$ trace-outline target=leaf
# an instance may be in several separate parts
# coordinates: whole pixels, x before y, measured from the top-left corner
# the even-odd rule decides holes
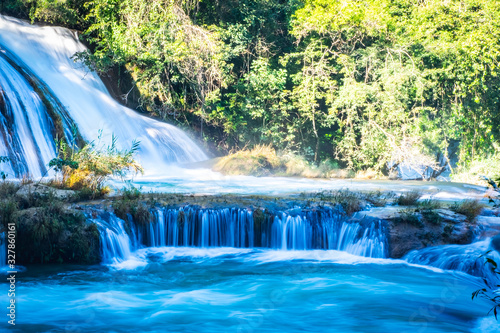
[[[494,260],[490,258],[486,258],[486,262],[491,264],[495,270],[496,268],[497,270],[498,265],[497,264]]]

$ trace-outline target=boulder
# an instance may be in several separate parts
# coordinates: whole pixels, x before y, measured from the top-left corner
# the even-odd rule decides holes
[[[375,218],[387,222],[387,235],[390,258],[401,258],[410,251],[432,246],[452,244],[468,244],[472,242],[475,234],[479,226],[468,222],[465,216],[458,214],[447,209],[435,209],[431,218],[423,212],[409,210],[395,206],[376,208],[369,211],[359,212],[352,217],[360,218],[362,214],[368,217]]]
[[[75,197],[76,192],[72,190],[66,190],[54,188],[46,185],[34,183],[29,183],[31,184],[26,184],[21,186],[19,190],[17,191],[16,195],[21,198],[28,199],[32,196],[35,195],[45,196],[52,195],[56,198],[62,200],[68,200]]]

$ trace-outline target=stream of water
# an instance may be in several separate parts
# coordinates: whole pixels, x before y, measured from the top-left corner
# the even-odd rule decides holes
[[[93,266],[33,265],[18,268],[16,287],[17,325],[9,326],[6,315],[0,322],[0,329],[16,332],[409,332],[500,332],[497,322],[487,314],[491,305],[481,300],[471,301],[471,293],[482,286],[485,269],[474,260],[490,247],[489,238],[483,238],[471,245],[434,247],[410,253],[402,260],[387,259],[387,236],[380,221],[348,223],[336,208],[313,211],[298,207],[293,210],[275,212],[264,220],[255,218],[255,211],[234,207],[215,209],[184,206],[175,208],[158,206],[153,212],[154,220],[145,226],[105,213],[89,218],[100,229],[102,264]],[[470,197],[482,198],[485,189],[477,186],[443,183],[318,180],[287,178],[226,177],[206,169],[196,169],[190,164],[209,158],[187,134],[176,127],[144,117],[114,102],[97,75],[71,59],[72,54],[86,50],[73,32],[60,28],[32,26],[21,21],[0,15],[0,156],[11,157],[3,171],[20,178],[26,171],[39,178],[46,172],[47,162],[55,156],[56,116],[68,141],[73,139],[73,126],[86,141],[101,139],[108,144],[114,134],[120,147],[127,149],[134,138],[141,141],[140,159],[147,173],[133,182],[145,191],[213,194],[228,193],[276,195],[346,188],[365,191],[388,190],[399,192],[415,189],[425,192],[424,198],[434,197],[444,201]],[[0,285],[0,304],[5,308],[9,301],[6,279]],[[6,243],[2,236],[0,262],[5,264]],[[125,184],[116,180],[112,185],[119,190]]]
[[[499,332],[498,325],[492,317],[484,317],[489,308],[487,304],[470,300],[470,294],[481,285],[478,279],[465,274],[414,266],[398,260],[362,258],[333,250],[289,251],[225,248],[204,249],[187,247],[178,248],[160,247],[141,250],[135,253],[142,264],[119,267],[107,266],[80,267],[76,266],[32,266],[18,276],[18,323],[13,331],[20,332],[296,332]],[[0,300],[4,305],[5,293],[1,292]]]

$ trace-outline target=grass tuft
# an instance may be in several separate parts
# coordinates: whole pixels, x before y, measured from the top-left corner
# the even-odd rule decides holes
[[[418,201],[418,199],[422,196],[421,192],[417,191],[411,191],[402,194],[397,198],[396,203],[400,206],[413,206],[417,205]]]
[[[340,190],[338,191],[325,191],[321,192],[316,195],[320,200],[336,204],[340,204],[348,216],[364,208],[363,201],[359,193],[352,192],[348,190]]]
[[[228,175],[276,176],[292,176],[312,178],[346,178],[353,177],[354,173],[347,170],[342,170],[335,161],[329,160],[322,161],[319,165],[315,165],[309,162],[303,157],[289,152],[285,153],[278,153],[270,146],[258,145],[251,149],[245,149],[221,158],[214,166],[212,170]]]
[[[395,193],[391,191],[387,192],[376,191],[374,192],[370,192],[365,195],[365,200],[371,204],[376,207],[384,207],[388,205],[394,199],[395,195]]]
[[[423,227],[423,223],[414,209],[406,208],[408,209],[401,210],[399,216],[396,220],[398,223],[402,223],[411,225],[415,226],[419,228]]]
[[[465,215],[467,218],[469,222],[473,222],[476,218],[481,212],[483,208],[483,206],[478,200],[472,199],[469,199],[456,203],[450,207],[450,209],[459,214]]]
[[[418,202],[418,207],[422,209],[423,210],[433,210],[442,208],[442,204],[439,200],[433,199],[428,199]]]

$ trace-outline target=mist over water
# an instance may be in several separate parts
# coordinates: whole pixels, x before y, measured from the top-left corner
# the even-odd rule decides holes
[[[37,27],[9,17],[0,16],[0,49],[6,49],[17,57],[11,61],[19,61],[18,66],[25,66],[50,88],[52,93],[66,109],[84,139],[91,141],[98,140],[102,130],[102,144],[109,144],[113,134],[117,137],[118,146],[122,149],[130,148],[134,140],[140,141],[140,151],[137,158],[145,168],[147,173],[162,174],[168,165],[176,163],[189,163],[207,159],[206,154],[181,130],[174,126],[145,117],[119,104],[110,96],[100,78],[81,63],[75,63],[71,57],[77,52],[81,52],[86,50],[74,33],[66,29],[54,27]],[[45,156],[54,156],[53,139],[49,134],[51,129],[44,128],[39,135],[37,130],[32,128],[38,135],[34,140],[39,146],[52,145],[51,149],[41,149]],[[6,93],[10,100],[17,98],[23,101],[30,99],[34,91],[24,84],[13,91],[7,90]],[[24,146],[29,144],[31,138],[21,125],[16,124],[12,129]],[[1,64],[4,80],[17,81],[20,74],[7,67],[4,60]],[[36,177],[39,173],[32,164],[27,163],[28,170]],[[34,114],[37,113],[41,117],[43,113],[30,106],[24,106]],[[36,126],[39,121],[30,121],[28,126]],[[25,154],[27,158],[37,155],[32,153]],[[20,122],[23,117],[16,117]],[[5,144],[1,149],[6,150]]]

